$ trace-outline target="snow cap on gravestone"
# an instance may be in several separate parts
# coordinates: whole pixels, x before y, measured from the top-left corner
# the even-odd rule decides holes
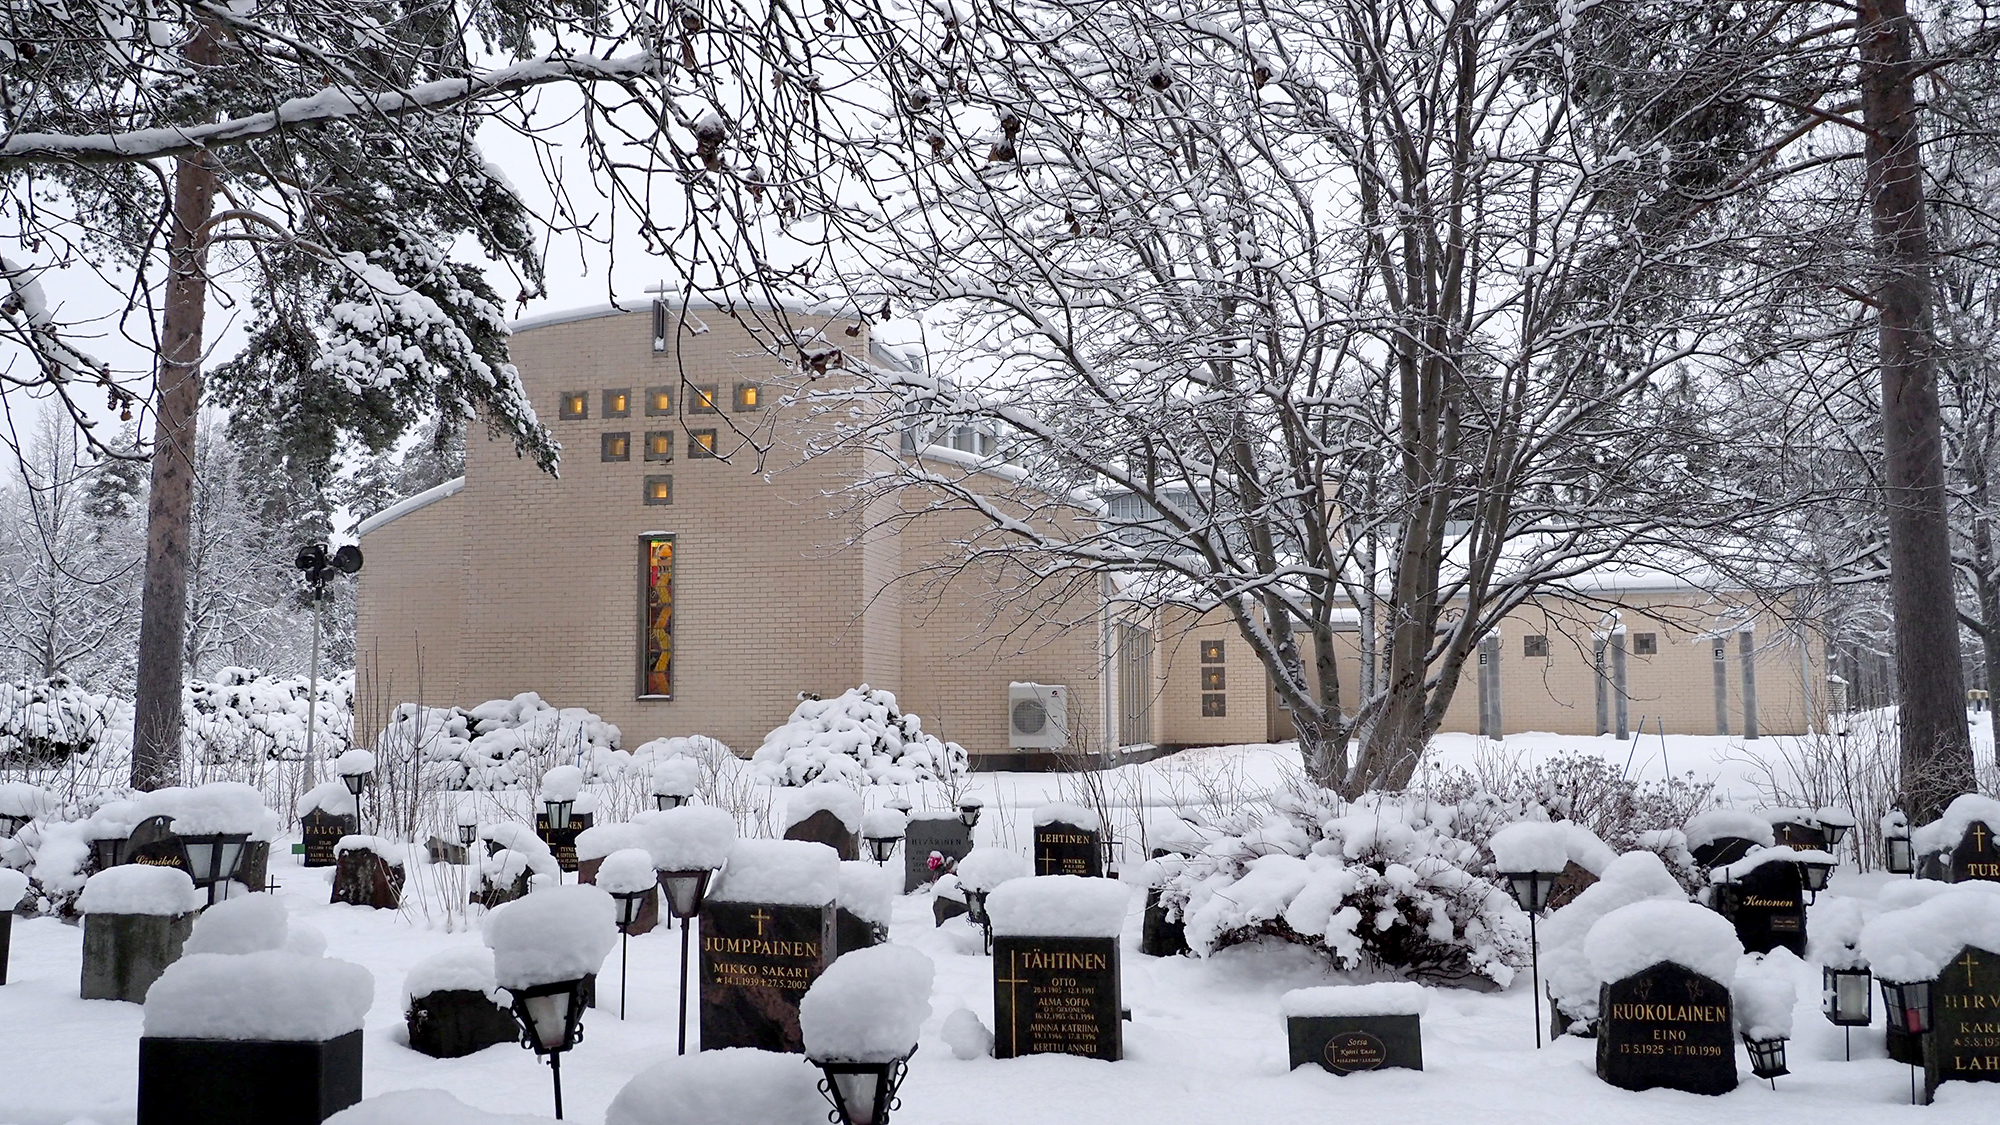
[[[82,914],[177,916],[198,910],[205,901],[189,876],[178,868],[143,864],[125,864],[91,875],[84,885],[77,907]]]
[[[618,851],[636,848],[644,849],[649,847],[650,836],[644,824],[638,821],[597,824],[579,833],[574,844],[576,856],[579,862],[605,858]]]
[[[1833,865],[1839,862],[1830,854],[1817,849],[1796,849],[1783,845],[1757,847],[1736,862],[1711,870],[1710,877],[1713,884],[1739,882],[1761,867],[1774,863],[1793,862],[1820,862]]]
[[[891,922],[894,900],[901,888],[901,873],[870,861],[858,860],[840,862],[838,905],[862,920],[886,926]]]
[[[1938,820],[1911,831],[1912,846],[1916,854],[1924,855],[1956,848],[1975,821],[1984,822],[1990,832],[2000,833],[2000,801],[1980,794],[1970,793],[1955,797]]]
[[[1360,985],[1334,985],[1291,990],[1280,996],[1280,1014],[1286,1018],[1392,1016],[1422,1016],[1427,1012],[1430,990],[1415,982],[1386,981]]]
[[[1697,849],[1726,837],[1744,838],[1765,846],[1775,845],[1776,838],[1770,821],[1760,813],[1736,809],[1712,809],[1691,818],[1683,829],[1688,849]]]
[[[1884,911],[1865,925],[1856,947],[1877,979],[1900,983],[1936,979],[1956,955],[1967,946],[2000,953],[2000,883],[1976,881],[1954,884],[1938,884],[1944,888],[1917,905]]]
[[[262,950],[244,954],[188,953],[168,967],[148,991],[144,1009],[145,1036],[236,1040],[325,1041],[361,1028],[374,996],[373,976],[360,965],[287,950]]]
[[[822,810],[831,812],[850,833],[860,833],[863,825],[863,801],[859,793],[849,786],[832,782],[814,782],[789,791],[786,795],[786,807],[784,828],[788,829]]]
[[[1116,938],[1122,932],[1130,892],[1116,880],[1068,875],[1054,875],[1009,880],[991,891],[987,901],[987,911],[995,936]]]
[[[1031,866],[1025,858],[1010,850],[991,846],[982,846],[973,849],[958,862],[956,873],[961,885],[970,890],[990,892],[1009,880],[1031,876]]]
[[[930,998],[935,970],[930,958],[910,946],[886,944],[854,950],[843,954],[811,984],[800,1004],[799,1019],[806,1054],[812,1059],[852,1062],[888,1062],[907,1057],[915,1048],[921,1027],[931,1013]]]
[[[1584,941],[1584,952],[1599,983],[1620,981],[1662,962],[1670,962],[1719,982],[1729,982],[1744,951],[1731,923],[1718,913],[1689,902],[1656,900],[1633,903],[1610,912],[1593,925]]]
[[[213,953],[237,955],[288,948],[291,921],[287,909],[274,895],[260,892],[228,899],[207,909],[196,920],[183,948],[184,953]]]
[[[826,1125],[828,1104],[817,1088],[821,1072],[801,1055],[743,1048],[724,1048],[669,1058],[637,1074],[615,1096],[606,1113],[605,1125]]]
[[[500,987],[514,989],[577,979],[597,972],[617,942],[616,913],[611,896],[599,887],[573,884],[546,887],[500,907],[483,920],[484,943],[494,951],[496,981]]]
[[[307,791],[300,799],[298,810],[301,817],[317,809],[332,816],[356,816],[358,800],[342,781],[334,779],[322,783]]]
[[[27,782],[7,781],[0,783],[0,816],[9,816],[21,818],[34,818],[46,816],[58,807],[58,803],[49,791]]]
[[[708,896],[715,901],[811,906],[824,906],[837,900],[840,884],[840,860],[837,851],[826,845],[807,841],[750,839],[739,839],[731,847],[723,874]]]
[[[379,836],[358,834],[345,835],[336,843],[334,851],[337,857],[355,851],[366,851],[376,856],[392,867],[404,867],[407,849],[403,844]]]
[[[1097,813],[1080,805],[1066,802],[1053,802],[1035,808],[1032,821],[1037,828],[1054,823],[1064,823],[1086,831],[1101,831],[1102,823]]]
[[[634,821],[644,830],[644,846],[651,852],[656,869],[663,871],[685,871],[720,868],[729,858],[737,837],[736,821],[728,812],[709,806],[685,805],[674,809],[647,811]]]
[[[495,976],[493,952],[484,946],[465,944],[429,956],[411,968],[405,978],[403,990],[406,1010],[409,1002],[442,991],[479,991],[495,1003],[504,1005],[510,1002],[501,995]]]
[[[282,826],[280,818],[264,806],[261,793],[249,785],[236,782],[214,782],[195,787],[171,787],[140,794],[134,799],[135,813],[133,824],[155,815],[167,815],[173,818],[170,830],[179,836],[247,833],[252,841],[272,841]]]

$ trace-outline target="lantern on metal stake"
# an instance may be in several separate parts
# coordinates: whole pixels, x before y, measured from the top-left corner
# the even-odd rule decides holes
[[[1836,968],[1828,965],[1823,971],[1822,1013],[1828,1021],[1843,1028],[1847,1039],[1847,1059],[1851,1061],[1851,1029],[1856,1026],[1867,1027],[1872,1021],[1872,975],[1866,967],[1852,967]]]
[[[626,1019],[626,980],[629,963],[629,940],[631,929],[638,921],[644,907],[644,901],[647,895],[654,893],[655,887],[647,887],[638,891],[620,892],[611,892],[616,908],[616,919],[621,938],[620,1011],[620,1020]]]
[[[682,933],[679,1014],[679,1054],[686,1054],[686,1028],[687,986],[690,950],[691,921],[698,915],[714,872],[711,868],[660,872],[657,879],[665,891],[669,912],[680,924]]]
[[[1917,1039],[1927,1061],[1930,1048],[1929,1037],[1933,1019],[1932,996],[1932,981],[1894,982],[1882,979],[1881,986],[1890,1025]],[[1916,1079],[1916,1066],[1911,1069],[1912,1081],[1912,1104],[1917,1104]]]
[[[522,1044],[550,1060],[554,1092],[555,1117],[563,1119],[560,1061],[561,1054],[577,1044],[582,1036],[581,1016],[585,1007],[583,993],[585,978],[578,978],[512,990],[514,1010],[523,1030]]]
[[[1537,1049],[1542,1046],[1542,1030],[1540,1018],[1540,996],[1537,918],[1546,908],[1560,872],[1534,871],[1502,872],[1509,894],[1530,918],[1532,982]]]
[[[1786,1039],[1782,1037],[1763,1039],[1754,1039],[1746,1032],[1742,1037],[1751,1058],[1753,1076],[1769,1080],[1775,1091],[1775,1078],[1789,1073],[1786,1064]]]

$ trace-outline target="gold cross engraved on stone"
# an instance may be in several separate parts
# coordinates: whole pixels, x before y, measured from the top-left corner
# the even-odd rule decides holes
[[[1018,1008],[1017,985],[1030,982],[1018,975],[1017,959],[1018,951],[1009,950],[1009,977],[996,978],[996,983],[1009,985],[1009,1006],[1010,1053],[1018,1057],[1018,1031],[1021,1018]]]
[[[1975,959],[1969,947],[1964,959],[1957,963],[1966,969],[1967,983],[1968,989],[1974,985],[1973,972],[1979,966],[1979,962]]]
[[[1059,863],[1061,859],[1052,853],[1045,853],[1039,858],[1044,866],[1043,875],[1051,874],[1053,866]]]
[[[1983,853],[1986,849],[1985,839],[1988,834],[1983,822],[1975,822],[1972,829],[1976,850]]]
[[[757,936],[760,937],[764,936],[764,926],[772,917],[760,908],[753,912],[751,916],[757,925]]]

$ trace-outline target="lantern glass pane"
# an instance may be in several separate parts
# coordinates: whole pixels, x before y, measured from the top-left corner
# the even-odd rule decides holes
[[[214,860],[215,844],[211,841],[200,841],[188,840],[184,842],[190,877],[198,883],[211,882],[215,878]]]
[[[1831,872],[1831,868],[1823,864],[1806,863],[1801,865],[1805,889],[1816,892],[1826,889]]]
[[[542,995],[526,997],[521,1001],[531,1025],[530,1030],[545,1050],[560,1050],[566,1039],[567,1021],[572,994],[569,989]]]
[[[245,842],[241,840],[224,840],[218,845],[221,853],[217,872],[218,878],[232,878],[237,874],[245,847]]]
[[[622,894],[614,896],[618,907],[618,922],[621,927],[628,927],[636,923],[643,909],[644,899],[644,892],[637,894]]]
[[[678,918],[692,918],[699,908],[707,875],[707,872],[675,872],[663,874],[662,878],[667,894],[670,911]]]
[[[1870,977],[1866,972],[1843,972],[1834,974],[1836,985],[1835,1007],[1837,1015],[1842,1019],[1859,1021],[1865,1024],[1872,1016],[1872,999],[1869,987]]]
[[[1905,837],[1892,837],[1885,841],[1887,852],[1887,868],[1892,874],[1910,874],[1913,870],[1913,857],[1911,841]]]
[[[844,1072],[831,1075],[833,1085],[848,1122],[852,1125],[875,1125],[877,1108],[881,1086],[886,1076],[881,1072],[865,1071],[861,1072]]]

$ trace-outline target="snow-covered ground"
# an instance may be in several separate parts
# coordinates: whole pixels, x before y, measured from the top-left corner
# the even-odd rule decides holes
[[[894,1120],[909,1125],[1119,1125],[1168,1121],[1183,1125],[1301,1122],[1310,1120],[1665,1123],[1727,1121],[1753,1123],[1908,1121],[1984,1123],[2000,1120],[2000,1084],[1947,1084],[1932,1108],[1909,1107],[1909,1070],[1885,1058],[1879,1028],[1854,1034],[1854,1062],[1843,1061],[1842,1034],[1818,1015],[1819,967],[1796,965],[1798,1004],[1790,1074],[1773,1089],[1747,1074],[1738,1089],[1718,1100],[1670,1091],[1625,1093],[1594,1078],[1591,1041],[1570,1038],[1536,1050],[1527,973],[1505,993],[1437,990],[1423,1019],[1426,1071],[1333,1076],[1312,1067],[1289,1073],[1278,997],[1289,989],[1340,980],[1298,946],[1238,947],[1211,958],[1152,959],[1136,953],[1140,898],[1135,892],[1125,930],[1126,1059],[1115,1064],[1064,1057],[958,1061],[940,1035],[946,1016],[964,1006],[992,1025],[991,963],[963,922],[934,929],[929,899],[920,893],[897,900],[890,937],[930,955],[937,967],[932,1006]],[[134,1120],[139,1006],[77,999],[82,932],[52,918],[15,919],[9,983],[0,987],[0,1125],[123,1125]],[[332,871],[306,870],[282,843],[272,857],[279,898],[299,921],[325,933],[328,955],[362,964],[374,974],[375,1000],[366,1023],[366,1092],[433,1087],[493,1112],[549,1114],[549,1073],[527,1050],[504,1044],[455,1061],[431,1059],[405,1046],[402,989],[406,971],[435,952],[480,944],[477,931],[443,929],[443,910],[377,911],[328,903]],[[630,942],[629,1019],[617,1019],[618,953],[607,960],[583,1041],[563,1062],[568,1119],[600,1122],[611,1099],[634,1074],[673,1052],[679,933],[661,929]],[[1108,796],[1161,807],[1206,787],[1248,798],[1281,784],[1298,759],[1290,746],[1207,748],[1103,777]],[[973,786],[990,801],[978,842],[1026,849],[1033,806],[1072,794],[1074,783],[1053,775],[980,775]],[[1674,773],[1714,771],[1720,781],[1739,740],[1668,737],[1667,752]],[[1508,738],[1504,752],[1535,755],[1589,747],[1619,762],[1630,744],[1542,735]],[[1492,743],[1449,735],[1438,746],[1445,763],[1496,753]],[[1832,894],[1872,897],[1889,876],[1842,872]],[[435,895],[440,882],[417,870],[410,885]]]

